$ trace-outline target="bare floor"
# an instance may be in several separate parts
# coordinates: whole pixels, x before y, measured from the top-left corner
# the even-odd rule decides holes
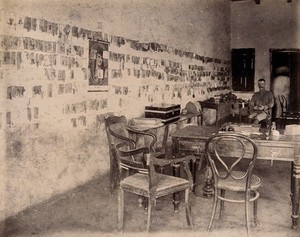
[[[12,236],[37,236],[58,237],[89,236],[94,237],[119,235],[117,231],[117,195],[110,195],[108,175],[104,175],[73,190],[52,198],[46,202],[29,208],[15,216],[9,218],[4,222],[0,224],[0,235],[7,237]],[[212,199],[206,199],[201,196],[192,195],[191,199],[195,230],[191,231],[186,223],[184,207],[180,204],[179,213],[174,213],[171,195],[158,200],[153,216],[152,233],[145,233],[147,215],[145,210],[138,206],[137,197],[129,193],[125,197],[125,232],[123,236],[189,236],[204,236],[211,212],[212,204]],[[253,236],[275,236],[300,237],[300,228],[296,230],[291,229],[290,180],[290,162],[276,162],[270,167],[270,162],[258,160],[255,172],[262,178],[263,184],[260,190],[261,195],[258,205],[259,226],[254,226],[252,221],[251,232]],[[226,203],[223,217],[220,221],[217,215],[213,225],[213,229],[209,236],[246,236],[244,213],[244,206],[240,204],[234,204]],[[202,182],[204,178],[202,169]]]

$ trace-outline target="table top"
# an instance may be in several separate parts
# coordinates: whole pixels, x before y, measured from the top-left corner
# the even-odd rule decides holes
[[[173,124],[174,124],[185,121],[194,117],[198,117],[201,116],[201,113],[193,114],[194,113],[189,113],[185,115],[183,115],[181,114],[179,119],[173,122],[164,124],[165,123],[153,124],[142,124],[128,125],[130,128],[141,131],[146,131],[150,129],[154,129],[166,126]]]
[[[218,127],[210,126],[200,126],[190,125],[178,130],[175,132],[170,134],[171,137],[176,138],[197,139],[206,139],[212,135],[213,135],[219,132],[219,128]],[[285,144],[300,145],[300,135],[284,135],[282,134],[278,136],[271,136],[267,138],[264,136],[257,136],[257,134],[253,137],[252,138],[250,133],[250,137],[258,143],[270,143],[274,144],[274,146],[281,144]]]
[[[173,133],[170,134],[171,137],[184,138],[189,138],[202,139],[200,138],[206,139],[219,131],[219,128],[214,126],[200,126],[190,125],[178,130]]]

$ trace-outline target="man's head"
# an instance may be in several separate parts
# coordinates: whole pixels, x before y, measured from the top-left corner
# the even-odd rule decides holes
[[[260,91],[265,89],[265,79],[262,78],[258,80],[258,86]]]

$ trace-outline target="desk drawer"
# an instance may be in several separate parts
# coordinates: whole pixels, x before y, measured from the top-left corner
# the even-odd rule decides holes
[[[276,147],[262,146],[258,146],[258,158],[265,159],[269,159],[284,160],[288,159],[293,160],[294,154],[294,148],[292,147]]]
[[[204,154],[205,148],[205,142],[186,141],[185,141],[181,141],[178,143],[178,147],[175,149],[177,149],[179,153],[199,154]]]
[[[218,112],[221,118],[228,116],[231,112],[231,104],[229,103],[221,103],[219,107],[219,111]]]

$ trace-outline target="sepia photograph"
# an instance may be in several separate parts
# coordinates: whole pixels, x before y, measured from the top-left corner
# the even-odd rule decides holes
[[[25,0],[0,0],[0,237],[96,237],[100,236],[235,237],[300,237],[300,0]]]

